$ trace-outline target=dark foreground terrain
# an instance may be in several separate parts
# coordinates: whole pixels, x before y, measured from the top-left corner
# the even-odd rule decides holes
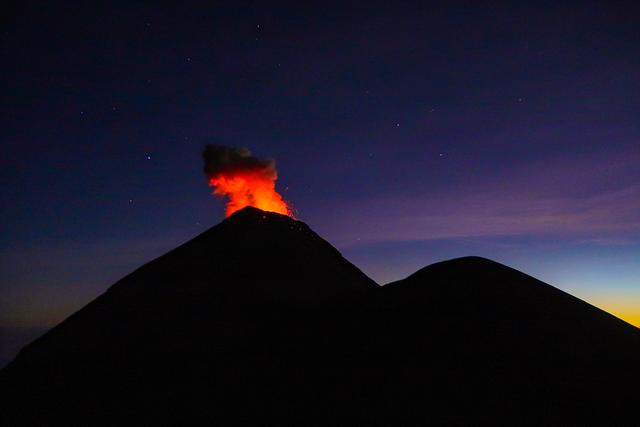
[[[94,301],[24,349],[0,375],[0,425],[179,425],[207,422],[217,425],[419,425],[432,424],[637,425],[640,378],[640,330],[570,295],[508,267],[474,256],[430,265],[402,281],[379,287],[300,221],[248,207],[194,239],[127,276]]]

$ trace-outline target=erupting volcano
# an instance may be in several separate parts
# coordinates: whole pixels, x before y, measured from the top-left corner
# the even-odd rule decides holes
[[[328,426],[337,425],[391,426],[458,425],[633,425],[622,420],[637,420],[637,386],[640,381],[640,331],[591,305],[507,266],[479,257],[458,258],[425,267],[405,279],[380,287],[341,255],[339,251],[303,223],[287,216],[247,206],[198,236],[125,276],[106,292],[28,346],[0,374],[0,426],[75,425],[220,425]],[[206,154],[233,159],[235,150],[208,147]],[[244,163],[256,162],[242,156]]]
[[[203,153],[205,165],[204,170],[207,176],[209,186],[214,188],[213,194],[229,198],[226,207],[226,217],[245,207],[252,206],[267,211],[293,216],[291,209],[274,187],[277,179],[277,172],[274,159],[260,159],[252,155],[248,149],[230,147],[218,145],[207,145]]]

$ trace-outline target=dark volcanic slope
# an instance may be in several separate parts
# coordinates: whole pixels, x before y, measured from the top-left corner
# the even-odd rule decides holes
[[[23,350],[3,373],[3,396],[23,411],[14,422],[25,421],[49,424],[51,419],[82,422],[88,418],[91,423],[119,420],[130,412],[137,412],[138,420],[150,422],[178,422],[190,417],[197,420],[229,412],[225,417],[260,416],[263,406],[252,393],[269,393],[272,399],[289,390],[278,390],[279,369],[292,368],[288,388],[297,380],[295,371],[305,369],[313,350],[327,333],[320,326],[339,317],[333,314],[378,286],[303,223],[281,215],[246,207],[223,222],[169,253],[143,266],[114,285],[105,293]],[[245,402],[249,397],[257,400],[252,415]],[[244,407],[242,414],[233,412],[238,405]],[[303,389],[290,391],[301,395]],[[296,359],[295,352],[303,353]]]
[[[437,423],[456,424],[615,424],[634,414],[640,355],[639,330],[561,291],[507,267],[481,258],[463,258],[430,266],[401,281],[380,288],[305,225],[284,216],[247,208],[182,246],[122,279],[97,299],[23,350],[16,360],[0,374],[0,398],[7,409],[0,414],[1,425],[118,425],[127,424],[168,425],[209,422],[219,425],[421,425]]]
[[[387,345],[396,349],[398,357],[392,356],[390,365],[400,367],[397,380],[408,392],[398,404],[418,408],[426,392],[435,403],[430,418],[464,423],[500,419],[509,423],[558,424],[610,423],[635,414],[639,379],[640,330],[615,317],[555,288],[508,267],[480,257],[466,257],[431,265],[400,281],[385,286],[380,294],[385,320],[381,328],[388,337]]]

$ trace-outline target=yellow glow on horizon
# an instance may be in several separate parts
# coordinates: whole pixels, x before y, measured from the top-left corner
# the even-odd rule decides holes
[[[619,318],[639,328],[640,328],[640,312],[636,311],[634,312],[630,312],[616,308],[609,309],[604,309]]]
[[[636,301],[631,301],[627,299],[595,297],[587,300],[597,307],[612,314],[617,317],[639,328],[640,328],[640,304]]]

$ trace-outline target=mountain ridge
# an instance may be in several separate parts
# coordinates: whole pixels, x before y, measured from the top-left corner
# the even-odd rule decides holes
[[[636,326],[620,318],[615,315],[592,304],[570,293],[510,266],[482,256],[471,255],[467,256],[457,257],[437,262],[423,267],[405,278],[393,281],[382,286],[392,286],[395,284],[413,280],[425,274],[431,270],[446,267],[451,269],[466,268],[469,264],[482,265],[520,274],[534,280],[538,285],[548,289],[552,289],[577,302],[578,301],[626,325],[636,329],[640,329]]]
[[[510,424],[580,423],[632,414],[634,385],[640,377],[636,362],[640,356],[640,332],[634,327],[554,287],[501,264],[479,257],[465,257],[432,264],[401,280],[380,287],[305,224],[283,215],[248,208],[240,211],[192,239],[130,273],[81,310],[23,349],[16,359],[0,372],[0,393],[9,408],[6,425],[44,424],[64,420],[66,424],[173,424],[217,422],[227,425],[264,423],[310,425],[362,424],[373,425],[441,423],[460,424],[499,421]]]

